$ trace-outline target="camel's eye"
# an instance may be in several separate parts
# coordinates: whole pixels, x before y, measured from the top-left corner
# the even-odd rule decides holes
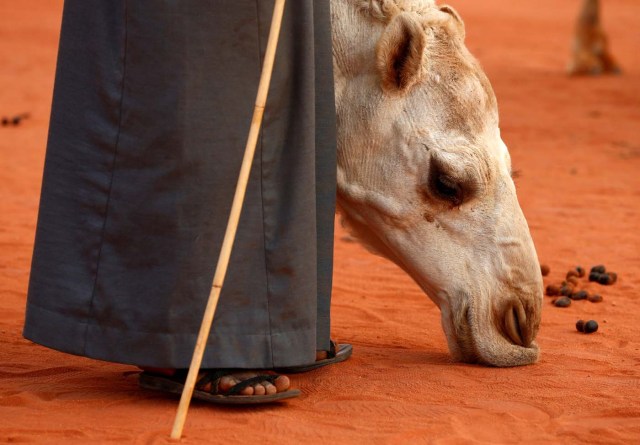
[[[436,153],[432,153],[429,165],[428,178],[422,183],[421,188],[426,197],[444,202],[452,206],[457,207],[470,200],[479,193],[479,186],[469,169],[460,168],[460,166],[455,164],[456,158],[452,157],[448,161],[443,160],[443,156]]]
[[[442,199],[446,200],[457,206],[463,203],[463,196],[462,189],[458,183],[450,177],[444,174],[435,174],[432,183],[432,189],[435,194]]]

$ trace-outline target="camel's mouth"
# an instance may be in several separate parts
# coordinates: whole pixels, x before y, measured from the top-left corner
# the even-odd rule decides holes
[[[539,347],[534,340],[537,329],[537,323],[527,323],[527,316],[522,305],[516,306],[510,306],[503,312],[502,320],[497,323],[493,321],[491,316],[483,316],[471,305],[451,311],[446,308],[442,308],[442,322],[451,354],[455,360],[467,363],[475,363],[491,366],[504,367],[521,366],[535,363],[539,356]]]

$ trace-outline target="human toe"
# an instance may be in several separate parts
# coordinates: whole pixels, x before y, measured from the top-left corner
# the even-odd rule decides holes
[[[275,380],[271,386],[275,386],[276,392],[282,392],[287,391],[290,387],[290,380],[287,376],[281,375],[279,375]]]

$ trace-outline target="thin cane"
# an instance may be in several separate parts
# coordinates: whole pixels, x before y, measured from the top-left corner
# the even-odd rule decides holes
[[[272,20],[254,111],[242,164],[229,218],[216,269],[210,294],[197,340],[189,370],[176,415],[171,435],[171,439],[180,439],[202,360],[214,316],[227,269],[238,225],[261,124],[269,88],[284,8],[285,0],[276,0]]]

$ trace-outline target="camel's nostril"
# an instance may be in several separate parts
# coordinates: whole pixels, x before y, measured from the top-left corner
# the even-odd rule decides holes
[[[506,312],[504,322],[505,331],[506,335],[511,342],[518,345],[523,346],[523,341],[518,320],[516,309],[512,308]]]
[[[532,334],[528,327],[526,311],[520,302],[515,302],[506,310],[504,318],[504,330],[507,338],[513,343],[525,347],[531,346],[532,338]]]

